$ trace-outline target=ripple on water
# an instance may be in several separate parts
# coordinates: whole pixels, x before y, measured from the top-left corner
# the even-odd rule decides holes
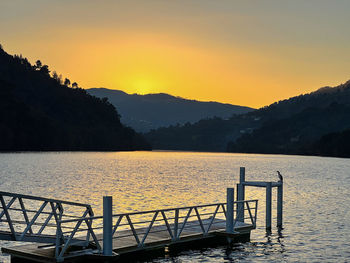
[[[164,207],[172,207],[225,201],[226,186],[233,186],[237,183],[240,166],[246,166],[247,180],[277,180],[276,170],[281,171],[284,176],[284,230],[278,235],[277,230],[273,228],[272,235],[266,237],[264,226],[264,191],[256,188],[247,188],[247,198],[259,198],[258,227],[252,234],[250,243],[237,244],[230,248],[222,247],[186,251],[173,256],[151,260],[155,262],[318,262],[350,262],[350,179],[349,174],[350,164],[349,159],[295,156],[213,153],[169,152],[147,152],[69,153],[0,153],[0,190],[65,199],[92,204],[96,214],[101,214],[102,195],[112,195],[114,199],[114,210],[120,212],[154,209]],[[8,257],[1,256],[0,262],[9,262]],[[10,242],[2,242],[0,246],[9,246]],[[272,200],[276,201],[275,193]]]

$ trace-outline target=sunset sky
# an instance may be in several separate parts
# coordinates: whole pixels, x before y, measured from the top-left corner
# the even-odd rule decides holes
[[[350,79],[350,36],[349,21],[350,1],[311,0],[275,1],[195,0],[174,1],[130,0],[123,1],[111,0],[0,0],[0,42],[6,51],[12,54],[24,54],[33,64],[37,58],[54,70],[85,88],[102,87],[113,89],[120,89],[129,93],[154,93],[163,92],[186,98],[229,103],[254,107],[260,107],[285,98],[309,92],[326,85],[335,86]]]

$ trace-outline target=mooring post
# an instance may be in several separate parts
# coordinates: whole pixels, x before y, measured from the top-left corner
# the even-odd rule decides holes
[[[177,240],[178,238],[178,227],[179,223],[178,225],[179,219],[179,209],[175,209],[174,222],[174,231],[173,240]]]
[[[277,227],[281,228],[282,227],[282,223],[283,215],[282,217],[283,211],[283,182],[284,181],[280,180],[280,184],[277,189]]]
[[[229,233],[233,233],[234,231],[233,225],[234,223],[234,188],[227,188],[227,202],[226,221],[226,232]]]
[[[103,199],[103,255],[107,256],[111,256],[113,255],[112,248],[112,196],[104,196]]]
[[[244,222],[244,204],[243,202],[239,202],[238,204],[237,202],[236,219],[237,221]],[[243,185],[241,184],[237,184],[237,201],[239,201],[244,200],[243,191]]]
[[[244,186],[245,178],[245,167],[240,167],[240,182],[241,183],[237,184],[237,201],[242,201],[245,199],[245,184]],[[244,203],[242,202],[241,203],[237,203],[237,207],[236,216],[237,221],[244,222]]]
[[[240,183],[244,183],[245,181],[245,167],[240,167]]]
[[[266,185],[266,229],[270,230],[271,228],[271,220],[272,202],[272,182],[267,182]]]

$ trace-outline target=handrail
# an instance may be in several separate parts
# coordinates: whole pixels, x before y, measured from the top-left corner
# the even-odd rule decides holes
[[[85,214],[82,216],[94,216],[91,205],[55,199],[45,198],[34,196],[0,191],[0,222],[6,222],[0,227],[4,228],[7,224],[8,230],[0,232],[0,239],[19,241],[24,241],[44,243],[55,243],[57,230],[62,233],[62,230],[58,221],[68,218],[81,218],[80,211]],[[70,207],[74,207],[74,213],[68,214],[65,209],[70,210]],[[69,226],[62,227],[66,230]],[[63,243],[63,237],[60,242]],[[29,209],[25,207],[29,205]]]
[[[114,214],[111,216],[115,217],[127,215],[135,215],[151,213],[160,212],[165,212],[172,211],[177,209],[181,210],[188,209],[196,207],[206,207],[222,205],[226,205],[226,201],[225,203],[218,203],[199,205],[193,206],[189,206],[174,208],[167,208],[154,210],[138,211],[134,212],[130,212]],[[61,220],[62,223],[75,222],[78,220],[82,220],[87,219],[84,217],[80,217],[82,218],[69,219],[65,220]],[[234,204],[240,203],[251,202],[259,201],[256,199],[252,199],[250,200],[244,200],[234,201]],[[93,216],[91,217],[88,218],[93,220],[96,219],[103,219],[103,216]]]
[[[208,235],[214,225],[223,222],[218,220],[217,216],[222,213],[226,218],[226,203],[214,203],[201,205],[180,207],[176,208],[167,208],[155,210],[141,211],[113,214],[112,216],[115,220],[113,225],[112,234],[112,238],[116,240],[127,237],[133,237],[135,242],[138,247],[144,247],[150,233],[163,232],[167,232],[171,240],[176,241],[181,237],[186,227],[198,226],[198,233],[204,235]],[[63,232],[69,234],[64,237],[63,233],[57,233],[57,239],[62,238],[66,241],[60,248],[56,247],[56,258],[61,260],[65,257],[65,253],[69,247],[73,245],[73,240],[76,233],[86,232],[86,240],[88,243],[90,234],[94,243],[102,254],[101,245],[102,238],[97,238],[95,231],[103,229],[100,225],[93,227],[94,222],[103,220],[103,216],[90,216],[84,215],[83,217],[74,219],[63,219],[58,221],[61,228],[66,224],[76,223],[72,231]],[[248,211],[249,217],[246,219],[250,219],[254,228],[256,224],[256,214],[258,200],[249,200],[237,201],[233,204],[243,204],[243,211]],[[139,216],[148,215],[149,219],[140,220]],[[144,228],[134,228],[138,224],[143,224]],[[130,232],[125,232],[126,228],[120,229],[122,226],[128,227]],[[214,211],[208,212],[209,207],[213,207]],[[138,218],[138,221],[133,221],[133,216]],[[195,220],[190,221],[190,218],[195,218]],[[184,214],[180,216],[180,210]],[[234,222],[236,226],[237,217]],[[233,206],[234,212],[236,206]],[[168,215],[171,211],[171,216]],[[249,205],[251,203],[256,205]],[[238,211],[238,217],[240,212]],[[81,227],[85,225],[83,229]]]
[[[6,239],[10,236],[12,240],[48,243],[55,243],[55,258],[58,263],[71,255],[67,252],[71,246],[93,247],[98,253],[102,253],[102,247],[101,238],[98,238],[97,231],[102,231],[102,224],[103,216],[94,216],[91,205],[54,199],[38,197],[0,191],[0,222],[7,222],[9,232],[0,233],[0,238]],[[133,237],[137,247],[144,247],[147,243],[148,238],[151,233],[166,232],[170,240],[177,241],[189,232],[184,229],[189,228],[204,236],[210,232],[224,228],[227,212],[227,202],[218,203],[140,211],[112,214],[112,238],[116,240],[127,237]],[[256,224],[258,200],[249,200],[235,201],[232,209],[236,217],[233,222],[235,227],[238,218],[242,218],[243,212],[248,210],[246,219],[250,221],[254,228]],[[81,216],[68,214],[63,209],[69,206],[81,207],[72,211],[79,211]],[[47,234],[46,227],[54,230],[55,234]],[[25,200],[31,200],[29,210],[26,206]],[[32,208],[37,204],[37,209]],[[27,213],[32,213],[29,217]]]
[[[35,200],[39,201],[43,201],[59,203],[64,204],[76,206],[91,207],[89,204],[85,204],[76,202],[67,201],[56,199],[47,198],[35,196],[21,194],[13,193],[8,192],[0,191],[0,195],[13,197],[20,198]]]

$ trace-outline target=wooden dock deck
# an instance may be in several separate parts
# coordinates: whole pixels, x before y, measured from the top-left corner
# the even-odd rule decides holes
[[[207,243],[208,247],[226,243],[228,235],[225,231],[226,224],[225,220],[219,219],[214,219],[211,230],[205,235],[201,234],[201,228],[197,221],[191,221],[187,222],[186,226],[182,232],[181,237],[175,241],[171,239],[166,226],[155,226],[148,235],[143,247],[139,247],[131,230],[127,230],[119,231],[117,237],[113,239],[113,249],[114,255],[107,258],[111,262],[125,261],[126,258],[135,257],[135,254],[147,256],[152,256],[156,251],[156,255],[162,252],[181,249],[186,248],[195,247],[199,244]],[[10,254],[13,262],[40,262],[57,262],[55,255],[55,245],[42,243],[43,244],[29,244],[7,248],[2,248],[2,252]],[[80,250],[75,251],[73,249],[69,258],[64,262],[88,262],[105,261],[106,257],[97,256],[94,252],[96,246],[91,242],[82,255]],[[249,240],[250,232],[254,227],[253,225],[241,222],[237,222],[235,228],[235,233],[228,236],[237,241],[245,241]],[[146,232],[147,228],[134,229],[139,236]],[[102,234],[96,235],[99,240],[103,240]],[[209,220],[203,220],[204,225],[209,224]],[[174,228],[173,223],[169,227]]]
[[[2,252],[10,255],[13,262],[114,262],[123,261],[129,262],[131,258],[135,258],[138,262],[149,255],[164,255],[169,252],[192,248],[198,248],[214,246],[235,242],[250,241],[250,231],[256,228],[258,200],[245,200],[245,186],[266,187],[266,229],[271,229],[271,213],[272,187],[277,187],[277,226],[282,228],[283,178],[278,171],[280,180],[276,182],[258,182],[245,180],[245,167],[240,167],[240,182],[237,186],[237,200],[234,202],[234,188],[227,188],[227,202],[135,212],[113,214],[112,207],[112,196],[103,197],[103,216],[95,216],[90,205],[72,202],[0,191],[0,240],[19,242],[32,242],[25,245],[1,248]]]

